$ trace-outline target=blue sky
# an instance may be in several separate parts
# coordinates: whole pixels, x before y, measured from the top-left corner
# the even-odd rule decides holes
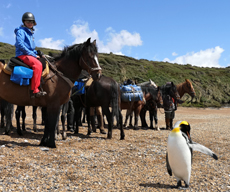
[[[85,42],[90,36],[92,40],[96,39],[99,52],[107,53],[111,52],[128,56],[138,59],[144,59],[156,61],[166,61],[181,64],[187,64],[206,67],[225,67],[230,66],[230,1],[226,0],[165,0],[118,0],[114,1],[104,0],[64,0],[1,0],[0,10],[0,42],[8,43],[14,45],[15,41],[14,29],[22,24],[21,19],[24,12],[32,12],[35,16],[37,24],[35,32],[35,41],[37,46],[58,49],[77,43]]]

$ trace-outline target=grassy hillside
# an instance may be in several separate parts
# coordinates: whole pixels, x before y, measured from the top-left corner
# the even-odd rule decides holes
[[[191,66],[190,64],[184,65],[174,64],[166,62],[150,61],[143,59],[138,60],[130,57],[116,55],[112,54],[99,54],[99,62],[103,70],[103,74],[104,74],[113,78],[118,82],[122,82],[126,79],[130,78],[140,83],[151,79],[159,86],[164,84],[169,81],[172,81],[176,84],[180,83],[185,81],[185,78],[190,79],[195,89],[197,96],[197,102],[191,104],[186,102],[182,106],[210,107],[220,107],[227,104],[230,104],[230,67],[224,68],[207,68]],[[13,45],[8,44],[0,42],[0,59],[4,59],[7,62],[15,53],[15,49]],[[60,52],[61,51],[49,49],[37,48],[46,54],[52,55]],[[186,97],[182,98],[185,99]]]

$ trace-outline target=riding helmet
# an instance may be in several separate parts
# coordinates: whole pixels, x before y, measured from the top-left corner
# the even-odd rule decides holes
[[[34,26],[37,24],[35,20],[35,19],[34,15],[30,12],[27,12],[23,14],[22,18],[22,22],[27,21],[25,20],[34,21]]]

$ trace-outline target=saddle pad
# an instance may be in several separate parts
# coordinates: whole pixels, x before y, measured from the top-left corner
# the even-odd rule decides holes
[[[15,66],[11,75],[10,80],[15,83],[21,85],[19,86],[25,85],[29,85],[30,83],[30,79],[32,78],[33,74],[33,70],[22,66]]]
[[[12,69],[7,65],[9,64],[5,64],[3,69],[3,73],[4,72],[9,75],[11,75],[11,74],[13,70],[14,69]],[[49,73],[49,68],[47,60],[46,63],[46,67],[43,71],[42,73],[42,77],[45,78]]]

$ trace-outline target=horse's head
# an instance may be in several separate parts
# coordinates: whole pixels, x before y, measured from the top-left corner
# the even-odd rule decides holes
[[[193,99],[196,95],[196,94],[192,84],[188,79],[185,79],[185,82],[183,84],[183,88],[187,94],[188,93],[192,98]]]
[[[163,100],[161,91],[159,86],[157,86],[157,103],[161,106],[163,106]]]
[[[96,40],[95,40],[91,43],[89,38],[84,44],[82,51],[82,54],[80,60],[80,66],[84,69],[92,76],[93,80],[99,80],[102,74],[101,70],[102,70],[99,64],[98,57],[97,47],[96,44]]]
[[[168,94],[173,98],[176,100],[180,99],[180,96],[177,90],[177,89],[176,85],[172,82],[168,82],[166,85],[166,87],[170,88],[169,89],[169,93]]]

